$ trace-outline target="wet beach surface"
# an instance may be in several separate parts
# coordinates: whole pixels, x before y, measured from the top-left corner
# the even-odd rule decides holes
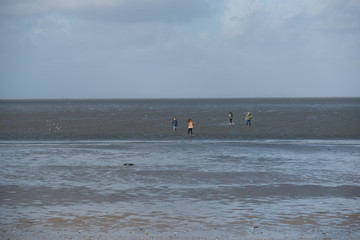
[[[0,101],[0,239],[360,239],[360,98],[347,99],[214,99],[150,100],[66,100]],[[194,136],[187,136],[186,121],[189,117],[195,121]],[[245,128],[244,115],[249,111],[253,112],[252,128]],[[170,126],[174,116],[179,120],[178,132],[174,134]],[[229,125],[227,115],[231,110],[234,114],[234,125]]]
[[[178,141],[133,141],[15,142],[1,142],[1,198],[0,202],[2,219],[0,236],[5,239],[45,239],[49,236],[59,239],[167,239],[173,238],[184,239],[285,239],[297,239],[301,237],[311,239],[355,239],[359,237],[360,219],[359,141],[348,141],[344,143],[336,141],[213,141],[187,139]],[[135,164],[130,167],[126,163]]]

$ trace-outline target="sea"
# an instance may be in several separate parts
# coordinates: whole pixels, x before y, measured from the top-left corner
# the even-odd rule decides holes
[[[231,98],[225,99],[72,99],[50,100],[0,100],[0,239],[216,239],[360,239],[360,98]],[[189,136],[187,129],[187,119],[194,120],[193,134]],[[246,126],[245,117],[248,112],[252,113],[251,127]],[[177,131],[173,131],[171,123],[175,117],[178,122]],[[233,112],[233,124],[229,123],[228,114]]]

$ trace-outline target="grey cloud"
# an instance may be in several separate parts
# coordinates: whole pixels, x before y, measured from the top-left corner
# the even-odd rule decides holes
[[[153,21],[170,23],[177,22],[175,23],[189,22],[199,18],[209,17],[213,12],[211,5],[211,1],[201,0],[127,0],[120,1],[108,0],[96,0],[92,1],[76,0],[69,1],[67,0],[62,1],[40,0],[4,0],[0,2],[0,15],[31,15],[42,14],[59,13],[70,14],[87,19],[91,19],[97,21],[101,21],[121,23],[130,23],[153,22]]]
[[[102,20],[120,23],[132,23],[153,21],[164,22],[188,22],[198,18],[208,17],[211,13],[209,6],[203,1],[184,0],[180,1],[174,0],[169,1],[146,1],[140,4],[138,1],[132,1],[127,4],[116,6],[110,8],[105,6],[98,8],[84,8],[76,10],[76,13],[85,18],[94,18],[98,20]]]
[[[224,35],[232,38],[252,34],[268,34],[278,30],[283,31],[287,31],[293,29],[299,30],[299,34],[303,34],[307,30],[310,35],[312,31],[330,31],[334,32],[349,31],[360,31],[360,1],[344,0],[320,1],[307,0],[294,2],[290,1],[283,2],[281,1],[255,1],[247,0],[243,1],[233,0],[226,0],[227,8],[224,12],[222,22],[223,31]]]
[[[348,0],[305,0],[299,1],[225,0],[50,0],[0,0],[0,33],[2,37],[0,43],[0,98],[89,97],[213,97],[237,96],[241,97],[258,96],[280,97],[293,96],[359,96],[359,60],[360,2]]]

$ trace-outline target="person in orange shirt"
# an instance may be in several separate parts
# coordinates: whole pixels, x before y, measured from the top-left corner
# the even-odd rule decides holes
[[[193,132],[192,131],[194,126],[194,122],[190,119],[187,120],[188,128],[188,135],[191,134],[192,136]]]

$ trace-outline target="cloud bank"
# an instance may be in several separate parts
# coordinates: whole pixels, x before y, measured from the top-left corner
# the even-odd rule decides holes
[[[264,0],[186,0],[182,1],[172,0],[66,0],[62,1],[40,0],[2,0],[0,4],[0,33],[2,37],[0,44],[0,98],[95,98],[190,97],[291,97],[360,96],[359,70],[357,66],[360,60],[360,2],[355,0],[306,0],[302,1]]]

